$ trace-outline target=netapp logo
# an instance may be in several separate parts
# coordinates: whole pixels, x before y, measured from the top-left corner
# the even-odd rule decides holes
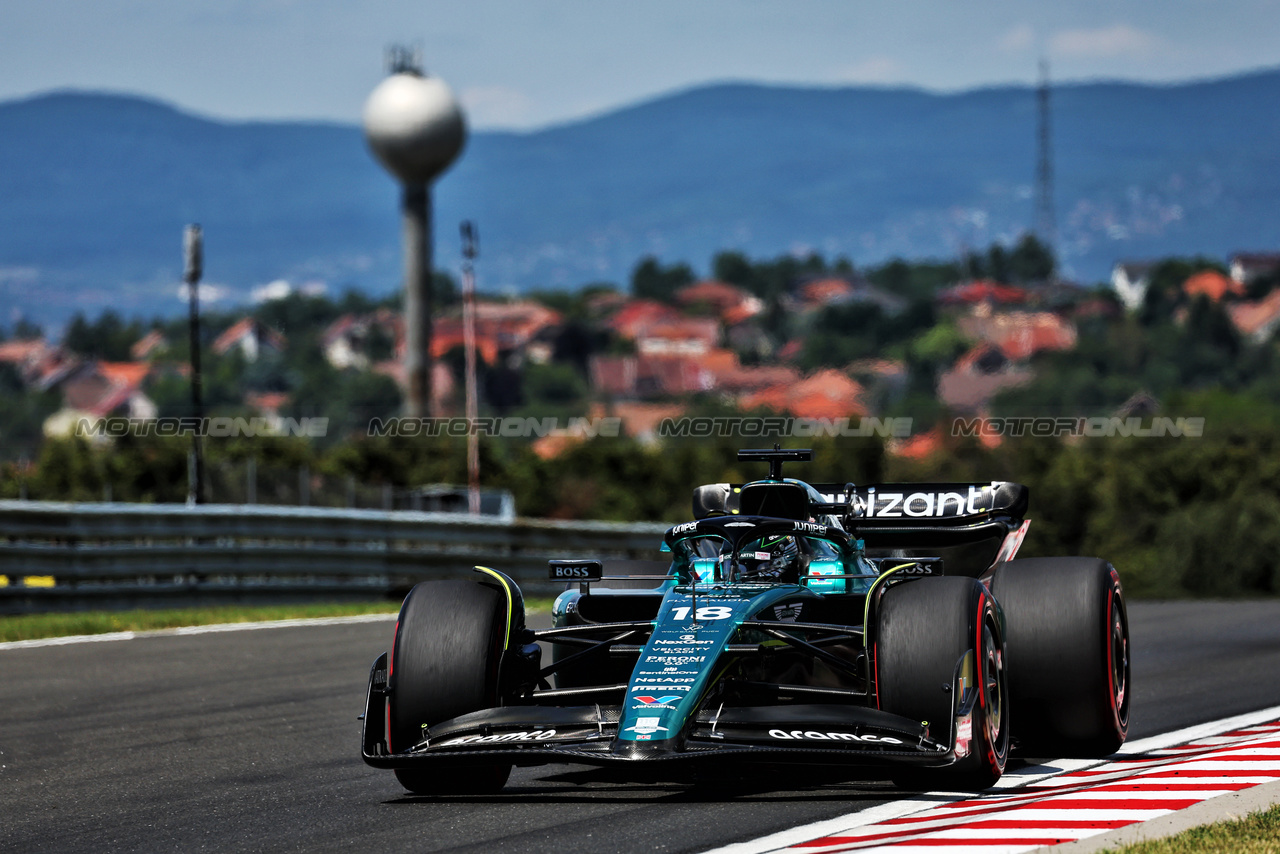
[[[788,732],[778,729],[771,729],[768,734],[771,738],[783,740],[802,740],[847,741],[899,745],[903,742],[895,738],[887,736],[865,735],[860,736],[853,733],[843,732],[793,731]]]
[[[555,737],[558,732],[554,729],[535,731],[522,731],[488,735],[474,735],[461,737],[444,742],[441,746],[519,742],[525,742],[546,740]]]

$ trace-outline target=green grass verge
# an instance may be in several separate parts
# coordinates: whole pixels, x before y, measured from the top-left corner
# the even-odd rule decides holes
[[[214,624],[344,616],[397,612],[400,604],[391,600],[347,603],[324,603],[249,607],[241,606],[108,612],[100,611],[0,616],[0,642],[129,631],[141,631]],[[528,611],[545,611],[550,609],[550,599],[531,599],[525,604]]]
[[[1151,840],[1115,849],[1107,849],[1118,854],[1280,854],[1280,804],[1269,809],[1251,814],[1239,820],[1225,821],[1192,829],[1165,839]]]

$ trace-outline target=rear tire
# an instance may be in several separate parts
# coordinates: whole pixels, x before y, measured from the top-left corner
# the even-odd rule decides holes
[[[1131,695],[1127,615],[1119,576],[1110,564],[1097,558],[1059,557],[1016,560],[1000,564],[993,573],[991,590],[1004,611],[1011,676],[1010,695],[1020,723],[1012,731],[1020,755],[1043,757],[1102,757],[1116,752],[1126,739]]]
[[[499,667],[505,644],[505,600],[497,590],[474,581],[426,581],[415,586],[404,600],[398,620],[391,661],[389,709],[389,739],[392,752],[404,752],[421,742],[423,726],[433,725],[470,712],[497,706]],[[505,784],[512,766],[485,764],[442,768],[438,770],[397,769],[395,773],[402,786],[416,794],[483,794],[499,791]]]
[[[972,731],[968,754],[949,767],[937,769],[905,769],[894,774],[894,782],[905,789],[944,788],[979,790],[992,786],[1003,773],[1009,750],[1009,707],[1005,680],[1003,638],[992,597],[978,580],[962,577],[913,580],[890,588],[880,601],[874,650],[879,708],[918,721],[927,722],[934,739],[953,738],[954,699],[958,696],[957,664],[971,650],[975,653],[974,676],[979,691],[972,712]]]

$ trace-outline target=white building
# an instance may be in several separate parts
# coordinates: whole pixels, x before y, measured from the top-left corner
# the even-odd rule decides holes
[[[1112,273],[1112,287],[1127,310],[1133,311],[1141,307],[1150,281],[1150,276],[1155,264],[1151,262],[1119,262],[1114,267]]]

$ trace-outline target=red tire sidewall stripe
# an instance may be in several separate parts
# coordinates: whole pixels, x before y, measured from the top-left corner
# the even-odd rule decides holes
[[[985,589],[979,596],[977,611],[978,615],[975,639],[975,658],[977,665],[977,679],[979,687],[979,704],[983,713],[983,725],[981,729],[984,743],[985,761],[989,769],[994,772],[1002,772],[1003,768],[995,751],[995,745],[989,737],[989,710],[985,689],[985,647],[983,643],[983,635],[987,620],[987,613],[989,606]]]
[[[1114,609],[1115,605],[1114,585],[1108,586],[1105,630],[1106,664],[1107,694],[1113,723],[1118,727],[1119,723],[1119,713],[1115,689],[1115,683],[1113,630],[1115,617]]]
[[[1112,642],[1112,630],[1119,605],[1120,583],[1118,576],[1112,567],[1108,592],[1105,645],[1107,652],[1107,694],[1111,712],[1111,719],[1118,733],[1124,735],[1127,731],[1127,722],[1121,720],[1119,706],[1115,692],[1114,675],[1115,671],[1114,650]],[[1126,672],[1125,677],[1125,690],[1129,691],[1128,676]]]
[[[872,644],[871,654],[874,677],[875,702],[877,711],[881,709],[881,700],[880,683],[878,667],[878,641]]]

